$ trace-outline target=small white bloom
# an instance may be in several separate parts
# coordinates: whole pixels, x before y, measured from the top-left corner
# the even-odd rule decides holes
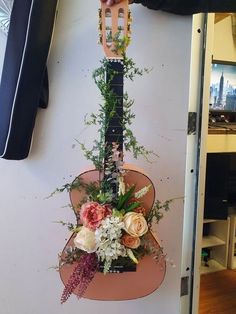
[[[112,217],[106,217],[102,222],[99,228],[95,232],[95,236],[97,244],[97,249],[96,253],[97,253],[99,259],[107,265],[111,264],[112,260],[116,260],[120,256],[125,256],[127,255],[125,246],[120,243],[120,239],[122,234],[122,228],[125,226],[120,217],[110,216]]]
[[[125,193],[125,185],[124,178],[123,176],[119,176],[118,180],[119,184],[119,189],[118,193],[119,197],[120,195],[124,195]]]
[[[135,193],[134,195],[136,199],[142,198],[144,196],[148,193],[152,185],[151,184],[149,185],[144,187]]]

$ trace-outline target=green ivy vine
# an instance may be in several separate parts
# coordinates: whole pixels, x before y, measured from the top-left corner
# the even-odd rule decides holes
[[[99,106],[98,112],[85,117],[85,125],[89,126],[93,125],[98,127],[98,139],[95,139],[91,148],[89,150],[83,143],[79,143],[86,159],[91,161],[100,172],[104,166],[104,159],[107,152],[105,137],[106,131],[110,121],[116,113],[116,108],[118,101],[116,96],[111,87],[112,78],[118,73],[110,67],[108,59],[105,58],[100,61],[100,67],[94,70],[93,75],[93,79],[101,94],[103,102]],[[142,145],[140,145],[131,128],[132,123],[136,115],[132,111],[132,107],[134,103],[134,100],[129,98],[128,94],[126,91],[123,96],[123,117],[121,117],[121,123],[123,127],[123,142],[125,151],[131,152],[134,158],[142,156],[149,161],[149,156],[152,154],[157,155],[152,151],[147,149]],[[133,60],[127,57],[124,51],[124,45],[128,45],[126,40],[118,40],[116,46],[118,50],[122,50],[122,60],[124,72],[123,71],[124,78],[133,81],[136,76],[140,76],[151,71],[146,68],[142,69],[138,68]]]

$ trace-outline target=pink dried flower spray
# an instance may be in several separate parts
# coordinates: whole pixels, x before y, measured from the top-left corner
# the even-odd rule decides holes
[[[61,298],[61,304],[65,303],[76,288],[78,288],[77,297],[80,298],[83,296],[88,286],[94,277],[98,267],[98,261],[96,253],[84,253],[80,258],[78,262],[63,291]]]

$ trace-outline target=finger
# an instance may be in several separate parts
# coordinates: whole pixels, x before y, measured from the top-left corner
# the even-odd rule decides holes
[[[112,5],[120,3],[122,0],[101,0],[102,3],[106,3],[108,6],[112,6]],[[134,0],[129,0],[129,3],[132,3],[133,1]]]
[[[108,6],[113,6],[111,5],[117,4],[121,2],[121,0],[107,0],[106,3]]]
[[[107,0],[106,4],[109,6],[112,6],[114,3],[114,1],[112,0]]]

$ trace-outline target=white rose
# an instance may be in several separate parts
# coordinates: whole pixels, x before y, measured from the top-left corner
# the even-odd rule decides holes
[[[92,253],[96,251],[97,247],[95,237],[95,232],[83,226],[77,234],[74,240],[74,243],[76,247],[80,249],[89,253]]]
[[[124,216],[123,220],[124,226],[124,230],[130,235],[134,237],[140,237],[145,234],[148,230],[148,226],[146,221],[142,213],[130,212],[129,212]]]

